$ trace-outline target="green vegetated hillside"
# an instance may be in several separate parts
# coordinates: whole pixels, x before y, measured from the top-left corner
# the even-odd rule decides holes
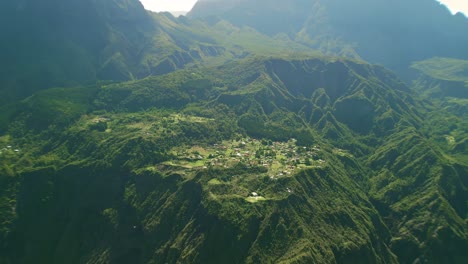
[[[466,260],[467,228],[466,151],[455,154],[430,140],[431,131],[424,132],[424,119],[432,118],[430,105],[421,101],[389,71],[381,67],[344,59],[318,57],[303,60],[257,57],[216,67],[189,69],[142,80],[89,88],[88,97],[73,97],[63,106],[51,100],[63,96],[60,89],[47,90],[21,102],[2,141],[6,148],[2,150],[2,257],[9,262],[84,263],[172,263],[331,262],[346,263],[365,262],[388,263],[422,261],[461,263]],[[55,113],[44,120],[43,113]]]
[[[442,107],[466,120],[466,114],[468,110],[468,61],[450,58],[433,58],[425,61],[415,62],[412,66],[412,68],[416,69],[420,74],[419,78],[415,80],[413,84],[415,88],[427,98],[437,101]]]
[[[16,23],[0,23],[0,29],[12,40],[0,44],[7,63],[0,66],[1,82],[0,117],[0,263],[464,263],[468,261],[468,173],[466,87],[454,86],[466,81],[465,50],[451,46],[465,42],[461,35],[446,36],[447,54],[429,45],[420,53],[404,48],[425,41],[424,34],[443,34],[430,22],[414,39],[395,29],[381,12],[388,4],[378,2],[355,5],[353,0],[338,12],[337,1],[284,1],[271,6],[269,1],[199,1],[189,16],[206,17],[198,19],[146,12],[137,0],[57,1],[48,0],[42,5],[28,1],[0,3],[0,19]],[[430,16],[441,25],[455,25],[453,33],[466,24],[466,18],[452,17],[435,2],[421,0],[406,5],[410,11],[419,6],[422,11],[412,20],[402,14],[402,23],[410,23],[409,31],[424,28],[419,19]],[[395,32],[402,40],[401,64],[411,64],[421,75],[410,87],[385,66],[369,65],[363,58],[394,68],[395,54],[377,38],[386,32]],[[368,26],[354,35],[340,35],[364,24]],[[402,7],[399,0],[390,6],[397,11]],[[441,55],[460,59],[437,58],[419,61]],[[17,33],[32,27],[31,35]],[[383,22],[374,24],[376,15]]]

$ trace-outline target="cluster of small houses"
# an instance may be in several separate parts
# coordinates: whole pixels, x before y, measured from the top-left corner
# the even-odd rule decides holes
[[[12,151],[16,153],[20,152],[20,150],[18,149],[13,149],[13,147],[9,145],[10,146],[6,146],[6,147],[1,149],[0,151],[0,155],[9,151],[11,152]]]
[[[291,175],[299,166],[310,166],[313,164],[319,166],[326,162],[318,157],[321,150],[319,146],[309,147],[302,147],[296,146],[296,140],[292,139],[287,142],[267,142],[249,138],[235,142],[229,146],[221,144],[216,144],[212,146],[212,151],[215,152],[207,157],[203,157],[199,152],[185,153],[179,153],[178,159],[193,161],[206,160],[203,168],[216,167],[229,168],[241,163],[249,167],[256,167],[263,166],[276,174],[269,177],[273,179],[280,177]]]

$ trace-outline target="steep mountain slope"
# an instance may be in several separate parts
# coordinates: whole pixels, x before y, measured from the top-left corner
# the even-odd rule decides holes
[[[316,59],[298,60],[273,59],[265,61],[261,59],[248,61],[241,64],[228,65],[224,66],[221,79],[225,80],[232,76],[241,76],[245,79],[236,80],[232,86],[239,88],[223,94],[217,100],[238,109],[245,123],[247,132],[263,136],[261,123],[255,122],[254,126],[248,126],[247,119],[261,116],[266,121],[270,115],[281,120],[282,116],[288,116],[288,112],[293,112],[303,118],[299,123],[304,123],[313,127],[334,141],[348,142],[358,135],[377,134],[382,136],[404,123],[418,123],[420,113],[413,109],[409,104],[416,104],[408,95],[409,89],[389,71],[383,68],[366,64],[361,62],[338,59]],[[270,137],[283,137],[287,139],[289,135],[280,133],[274,128]]]
[[[162,175],[158,172],[144,171],[137,173],[100,172],[85,168],[69,167],[54,172],[45,170],[24,174],[16,230],[12,235],[16,243],[9,251],[13,259],[28,262],[32,260],[51,263],[93,263],[97,261],[116,263],[171,263],[182,262],[199,263],[288,262],[294,259],[302,263],[314,261],[329,262],[336,260],[343,263],[360,259],[367,259],[371,262],[395,262],[395,258],[385,244],[391,237],[370,203],[355,189],[350,190],[349,182],[339,185],[335,183],[348,179],[344,171],[333,171],[339,169],[307,170],[294,177],[276,182],[261,174],[256,174],[254,170],[217,170],[200,172],[191,180],[176,174]],[[262,189],[262,195],[268,198],[266,202],[250,203],[245,200],[250,190]],[[233,185],[232,181],[222,179],[223,175],[238,178],[236,190],[229,190]],[[221,183],[212,185],[213,179],[219,179]],[[288,194],[287,188],[292,188],[295,194]],[[34,221],[26,220],[35,214]]]
[[[216,15],[236,25],[245,25],[270,35],[285,33],[295,40],[328,53],[356,57],[353,48],[364,60],[376,63],[380,63],[406,77],[408,68],[412,62],[439,56],[440,57],[468,58],[468,54],[464,48],[468,43],[468,19],[461,14],[454,16],[443,6],[433,0],[399,1],[375,1],[303,0],[292,0],[276,2],[263,0],[259,1],[199,0],[188,16],[198,18]]]
[[[123,80],[131,78],[133,59],[137,51],[146,38],[143,32],[152,30],[153,26],[151,18],[146,13],[139,1],[131,0],[82,1],[70,0],[63,1],[49,0],[40,2],[35,1],[23,0],[21,1],[3,1],[0,9],[2,22],[0,30],[7,41],[2,41],[0,51],[4,59],[1,65],[0,73],[2,77],[2,100],[24,97],[39,89],[57,86],[73,85],[92,82],[98,79]]]
[[[24,102],[29,108],[17,114],[1,143],[13,146],[2,155],[2,204],[1,226],[3,241],[1,255],[7,263],[38,261],[50,263],[128,263],[218,263],[289,262],[387,263],[423,261],[462,263],[468,259],[465,250],[467,242],[467,167],[462,156],[449,156],[416,129],[422,129],[424,119],[430,118],[431,106],[416,100],[407,87],[386,69],[360,62],[333,58],[313,58],[302,60],[258,57],[211,68],[187,69],[162,76],[90,89],[88,99],[68,100],[89,110],[84,116],[79,112],[70,123],[55,122],[63,118],[56,104],[43,104],[41,99],[62,91],[56,89],[42,92]],[[57,114],[46,126],[34,112],[51,106]],[[248,152],[253,152],[249,159],[238,158]]]
[[[392,250],[397,253],[401,262],[426,261],[437,263],[463,263],[466,259],[466,254],[462,252],[462,248],[466,248],[467,226],[466,219],[467,207],[465,202],[468,198],[467,193],[466,163],[449,158],[431,143],[415,131],[405,131],[394,135],[369,158],[370,165],[377,173],[371,180],[371,196],[393,234],[391,245]]]

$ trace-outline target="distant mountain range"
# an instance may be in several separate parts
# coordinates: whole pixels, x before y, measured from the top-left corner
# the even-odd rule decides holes
[[[411,62],[427,59],[434,57],[452,57],[468,59],[468,51],[462,47],[468,46],[468,36],[465,32],[468,27],[468,19],[461,14],[452,16],[446,7],[433,0],[417,0],[409,2],[401,0],[391,1],[372,0],[367,1],[353,0],[349,1],[329,0],[296,0],[275,2],[264,0],[254,1],[202,0],[197,2],[192,11],[188,15],[193,18],[200,18],[214,16],[219,16],[238,26],[248,26],[268,35],[286,34],[292,39],[314,48],[320,49],[328,54],[347,55],[339,52],[345,47],[355,50],[361,58],[374,63],[379,63],[396,71],[403,77],[411,77],[406,74]]]

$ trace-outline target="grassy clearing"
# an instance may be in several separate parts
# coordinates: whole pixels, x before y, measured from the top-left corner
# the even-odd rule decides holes
[[[447,135],[446,134],[445,138],[447,142],[447,144],[451,146],[455,144],[456,144],[456,140],[453,136]]]
[[[264,197],[260,196],[255,196],[257,197],[249,197],[245,198],[246,201],[250,203],[255,203],[263,201],[267,201],[268,200]]]
[[[207,183],[210,185],[219,185],[223,184],[221,181],[215,178],[213,179],[212,179]]]
[[[340,156],[345,157],[353,158],[354,156],[352,154],[345,150],[341,149],[333,149],[333,154]]]

